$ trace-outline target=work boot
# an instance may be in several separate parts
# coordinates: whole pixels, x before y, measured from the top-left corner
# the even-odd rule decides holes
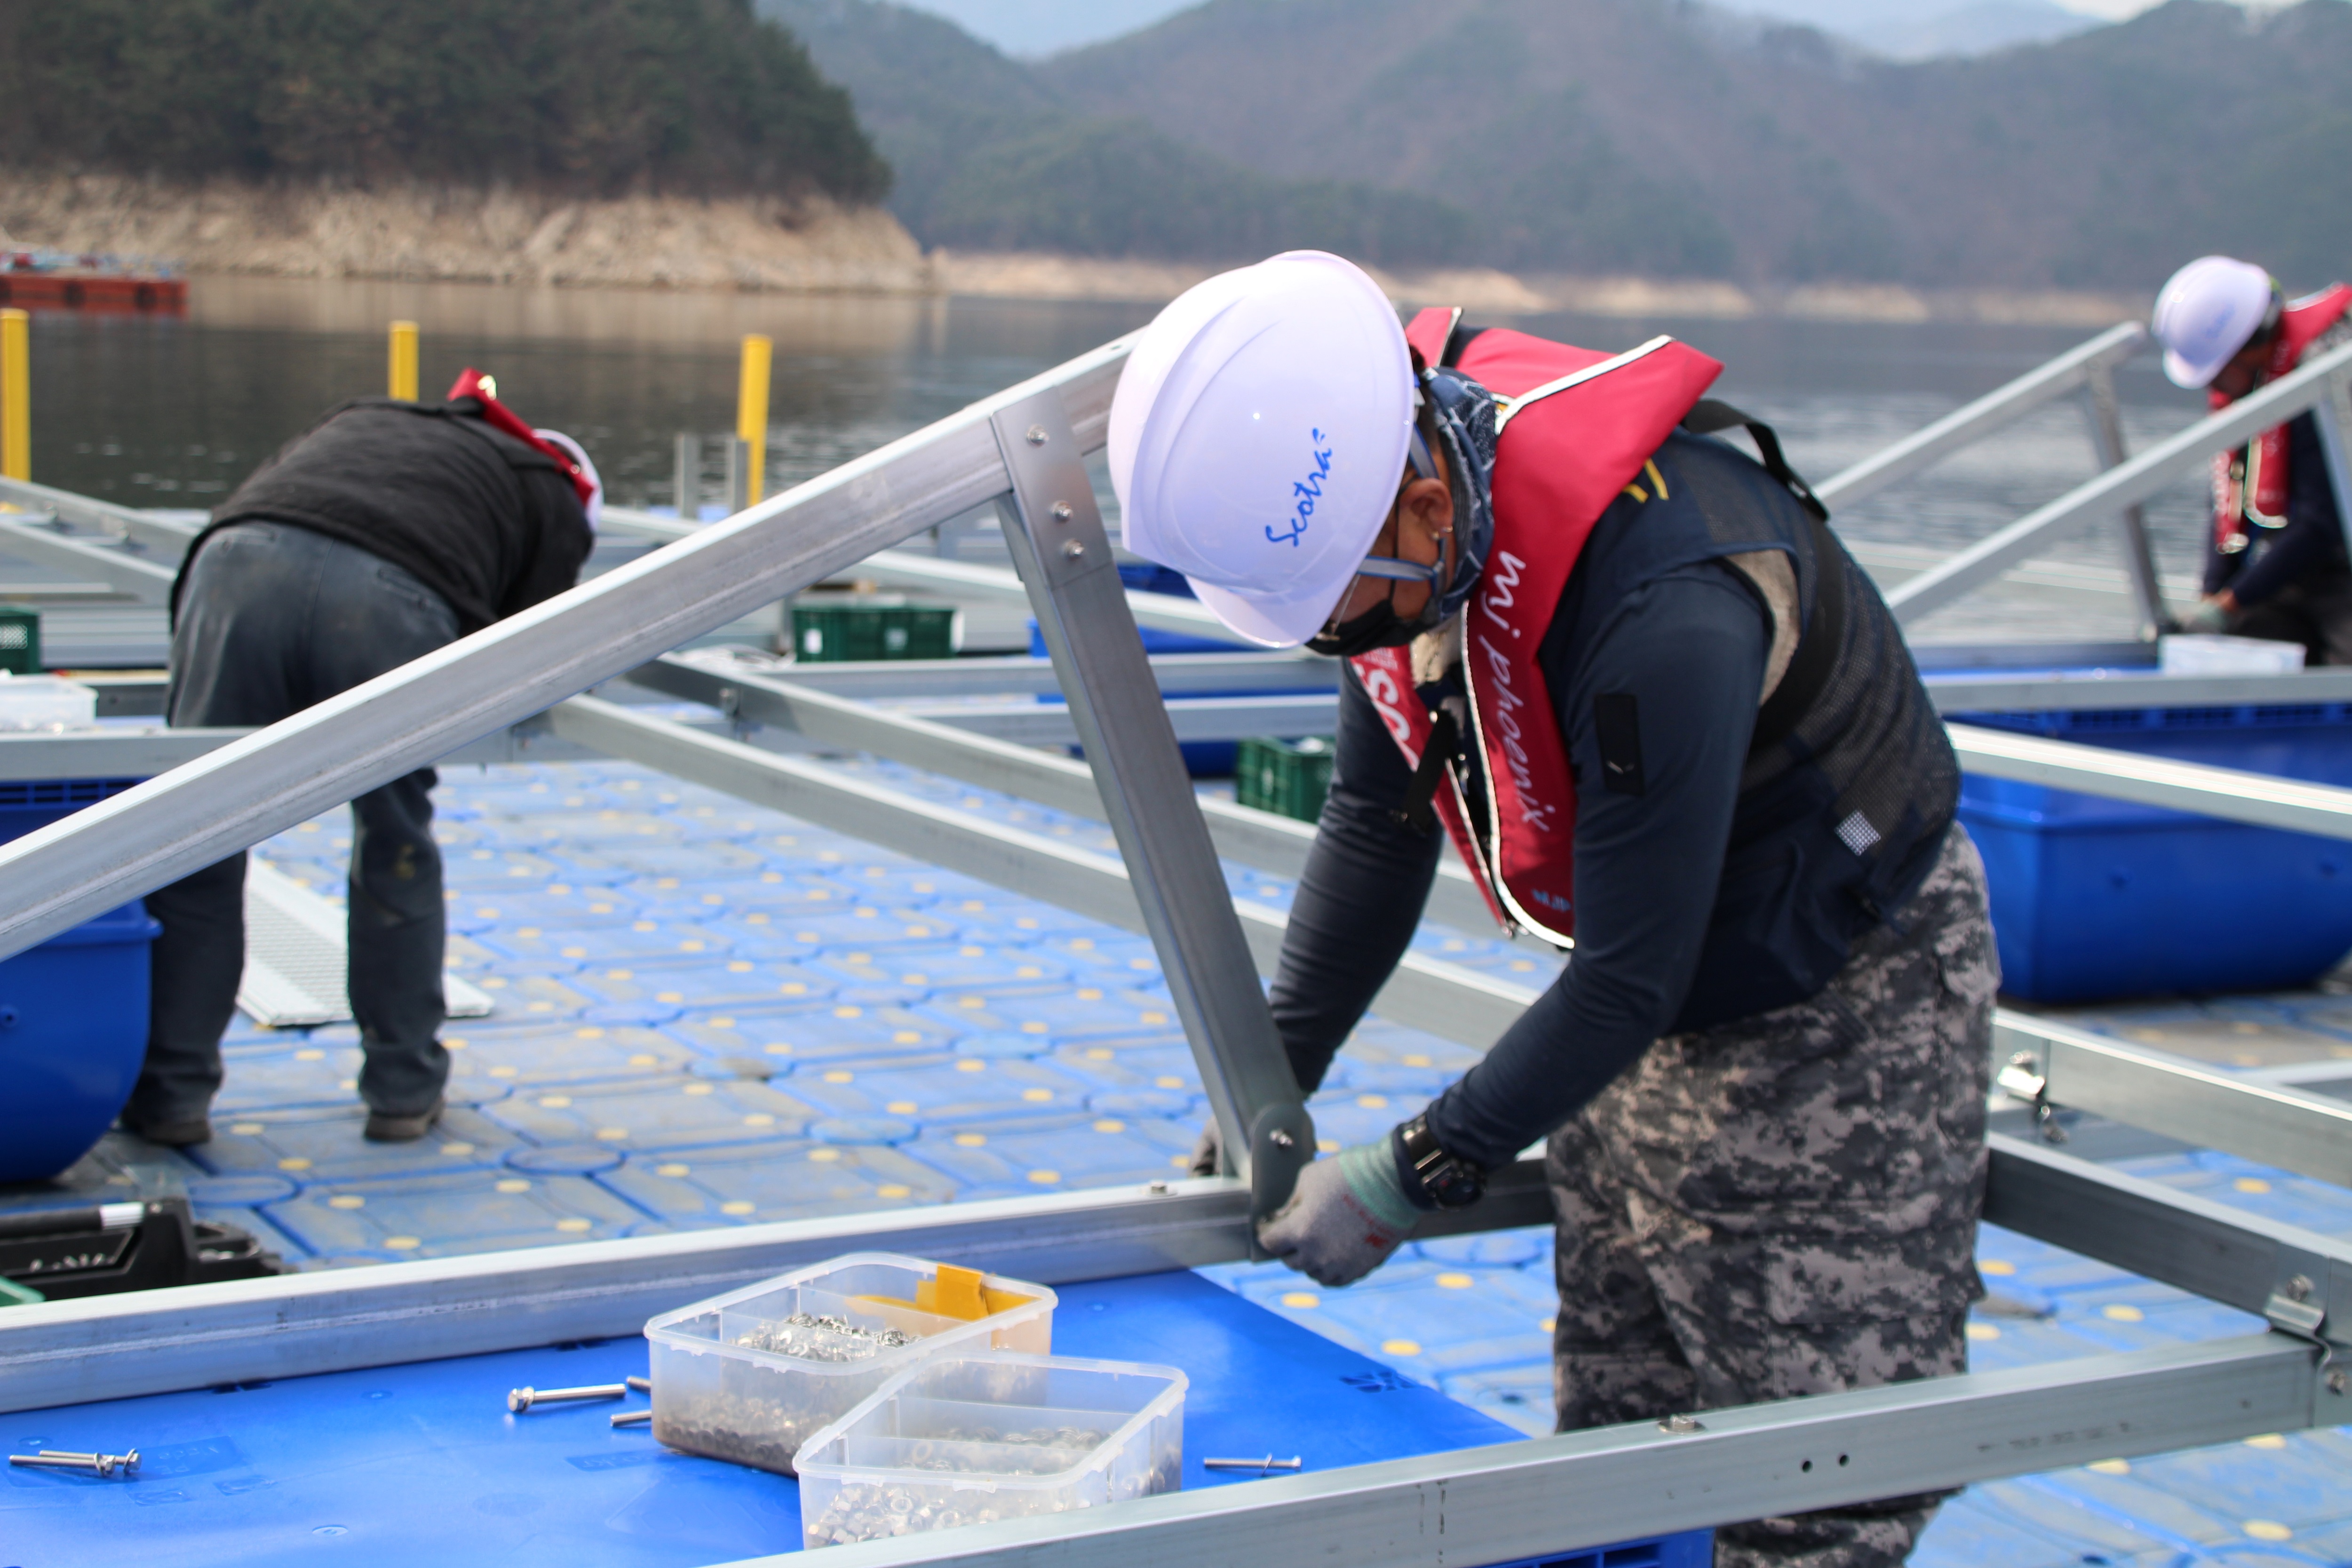
[[[437,1099],[431,1107],[418,1114],[398,1115],[371,1110],[362,1135],[370,1142],[413,1142],[422,1138],[441,1118],[446,1109],[446,1099]]]
[[[149,1124],[140,1123],[126,1116],[121,1119],[121,1125],[126,1130],[152,1143],[174,1148],[184,1148],[210,1142],[212,1134],[207,1115],[200,1114],[194,1117]]]

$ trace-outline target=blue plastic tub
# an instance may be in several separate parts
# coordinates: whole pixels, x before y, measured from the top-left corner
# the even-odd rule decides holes
[[[0,963],[0,1184],[45,1179],[68,1167],[99,1140],[127,1100],[142,1064],[149,1023],[149,948],[160,927],[135,900]],[[136,780],[0,782],[0,841],[12,839],[131,786]]]
[[[2352,951],[2352,843],[2150,807],[2020,782],[1967,775],[1958,813],[1984,856],[2006,994],[2038,1003],[2075,1003],[2137,995],[2277,990],[2308,985]],[[2331,784],[2352,784],[2352,704],[2260,708],[2141,709],[2043,713],[1953,715],[1954,721],[2136,752]]]

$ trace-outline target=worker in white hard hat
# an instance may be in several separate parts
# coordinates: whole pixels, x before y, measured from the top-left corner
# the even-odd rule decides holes
[[[2352,564],[2316,422],[2308,411],[2212,460],[2212,516],[2200,604],[2184,622],[2188,629],[2302,643],[2311,664],[2352,664]],[[2263,268],[2231,258],[2208,255],[2180,268],[2161,290],[2151,320],[2168,375],[2177,385],[2206,389],[2216,410],[2296,368],[2305,359],[2352,340],[2352,287],[2342,283],[2292,301]]]
[[[1450,837],[1507,930],[1574,951],[1573,961],[1474,1068],[1402,1126],[1311,1163],[1259,1237],[1267,1250],[1328,1285],[1380,1267],[1426,1212],[1478,1202],[1487,1174],[1543,1138],[1558,1216],[1557,1418],[1565,1430],[1963,1371],[1985,1161],[1982,1134],[1997,967],[1979,857],[1954,818],[1958,769],[1892,617],[1766,429],[1704,395],[1722,367],[1668,338],[1613,357],[1424,310],[1406,331],[1370,279],[1338,257],[1296,252],[1209,280],[1173,302],[1139,340],[1112,405],[1108,453],[1129,549],[1181,571],[1232,631],[1263,647],[1306,646],[1344,658],[1331,788],[1290,915],[1271,1003],[1295,1075],[1309,1097],[1413,937],[1444,842]],[[1901,1562],[1937,1501],[1919,1496],[1726,1528],[1717,1563],[1864,1565]],[[1745,424],[1762,461],[1708,434]]]

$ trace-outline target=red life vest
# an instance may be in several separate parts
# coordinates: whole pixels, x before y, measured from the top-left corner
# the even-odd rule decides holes
[[[2215,545],[2224,554],[2245,550],[2250,539],[2244,530],[2248,522],[2273,528],[2284,526],[2291,479],[2288,430],[2284,424],[2263,432],[2242,450],[2218,452],[2212,460]],[[2339,284],[2289,305],[2281,315],[2277,334],[2264,369],[2264,381],[2273,381],[2294,371],[2309,347],[2352,310],[2352,285]],[[2209,405],[2217,411],[2235,400],[2218,391],[2209,392]]]
[[[1439,814],[1499,922],[1563,946],[1572,945],[1575,790],[1568,747],[1537,655],[1579,557],[1606,507],[1642,479],[1650,459],[1722,372],[1720,363],[1664,336],[1616,357],[1492,328],[1472,341],[1457,367],[1501,399],[1493,489],[1495,531],[1481,580],[1465,608],[1464,674],[1487,794],[1483,814],[1471,812],[1453,774],[1435,800]],[[1352,660],[1364,688],[1410,765],[1417,766],[1433,728],[1433,716],[1415,693],[1410,648],[1380,649]],[[1460,311],[1429,309],[1408,327],[1408,341],[1427,363],[1438,363]],[[1488,842],[1480,843],[1473,817],[1488,825]]]

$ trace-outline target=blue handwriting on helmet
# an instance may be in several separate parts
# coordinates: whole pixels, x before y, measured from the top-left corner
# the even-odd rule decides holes
[[[1292,515],[1287,519],[1288,532],[1279,532],[1270,524],[1264,531],[1270,542],[1289,542],[1296,548],[1301,536],[1307,530],[1317,500],[1323,494],[1323,481],[1330,475],[1332,449],[1324,444],[1329,439],[1318,427],[1311,430],[1313,468],[1303,480],[1294,482]]]

